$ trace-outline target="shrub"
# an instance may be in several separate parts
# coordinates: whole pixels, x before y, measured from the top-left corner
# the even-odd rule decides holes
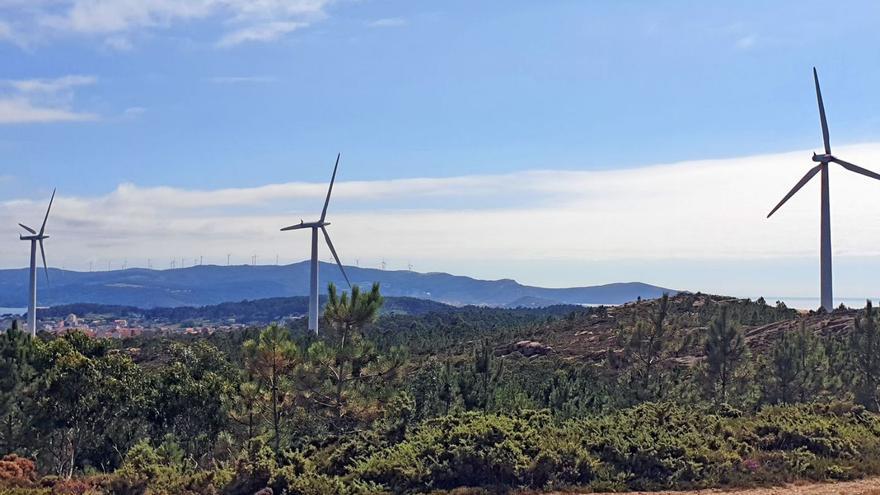
[[[776,472],[782,478],[806,477],[812,479],[840,479],[876,473],[880,470],[880,422],[877,415],[866,412],[861,406],[839,402],[766,407],[755,416],[741,420],[743,438],[762,452],[767,469]]]
[[[684,408],[678,405],[645,403],[636,407],[594,419],[583,420],[572,425],[579,430],[584,446],[593,454],[623,476],[631,488],[708,486],[723,483],[739,468],[749,447],[735,439],[734,432],[723,418],[705,411]]]
[[[6,486],[26,486],[31,484],[36,481],[37,474],[34,461],[19,456],[15,454],[9,454],[4,456],[0,460],[0,481]]]
[[[529,482],[534,460],[540,451],[541,433],[536,425],[550,422],[549,414],[528,414],[521,417],[513,417],[495,414],[482,414],[472,412],[430,420],[406,435],[405,440],[358,463],[354,470],[362,479],[382,484],[397,492],[417,488],[451,488],[461,486],[525,485]]]
[[[604,466],[597,458],[592,455],[575,434],[569,430],[562,430],[553,435],[543,435],[539,447],[539,451],[530,465],[531,479],[531,484],[536,487],[551,486],[555,487],[574,486],[584,486],[595,480],[600,472],[605,471]]]

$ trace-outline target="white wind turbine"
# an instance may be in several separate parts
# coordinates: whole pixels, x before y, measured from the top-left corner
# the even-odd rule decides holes
[[[328,207],[341,154],[338,153],[330,184],[321,215],[319,220],[307,223],[301,220],[300,224],[290,226],[280,229],[283,231],[311,228],[310,286],[309,297],[308,329],[318,333],[319,307],[318,274],[319,270],[318,257],[318,229],[322,232],[326,242],[350,288],[352,286],[325,227],[331,224],[325,221]]]
[[[30,234],[26,236],[20,234],[20,240],[30,241],[31,245],[29,272],[29,279],[28,318],[28,327],[33,337],[36,335],[37,284],[36,279],[37,278],[36,255],[37,244],[39,244],[40,251],[42,256],[46,278],[48,283],[48,270],[43,241],[50,237],[44,233],[47,221],[55,195],[55,190],[53,190],[49,205],[39,232],[21,223],[18,224]]]
[[[829,163],[835,163],[850,171],[880,180],[880,175],[869,170],[839,159],[831,154],[829,134],[824,105],[820,89],[817,72],[814,66],[813,72],[823,138],[825,153],[820,155],[814,152],[811,160],[819,164],[809,170],[806,174],[776,206],[767,216],[768,219],[773,214],[800,189],[816,175],[821,172],[820,241],[820,273],[821,307],[829,312],[833,310],[832,283],[832,259],[830,218]]]

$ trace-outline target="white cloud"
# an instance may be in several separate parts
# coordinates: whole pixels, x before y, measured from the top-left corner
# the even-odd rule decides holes
[[[217,46],[222,47],[229,47],[241,44],[247,42],[264,42],[273,41],[293,31],[308,25],[308,23],[292,21],[278,21],[249,26],[229,33],[225,35],[217,42]]]
[[[230,46],[247,41],[271,41],[325,17],[325,8],[334,0],[57,0],[45,1],[37,0],[33,2],[0,2],[0,13],[15,18],[29,38],[44,39],[69,35],[101,37],[105,45],[116,50],[128,50],[132,48],[131,35],[139,31],[167,29],[177,24],[201,21],[214,21],[226,31],[217,43],[221,46]],[[0,24],[0,39],[13,39],[13,32],[9,24]]]
[[[658,264],[666,260],[717,260],[721,263],[747,259],[765,260],[812,257],[818,250],[818,180],[810,183],[769,221],[764,216],[811,166],[808,151],[722,160],[698,161],[614,171],[532,171],[498,175],[368,181],[339,181],[329,213],[333,238],[345,261],[387,258],[448,267],[481,262],[520,264],[644,261]],[[280,252],[287,261],[306,257],[308,236],[278,232],[280,227],[317,217],[327,188],[324,183],[292,183],[205,191],[166,187],[144,188],[125,183],[106,196],[72,197],[60,190],[51,224],[54,263],[82,269],[93,259],[160,259],[196,253],[218,261],[228,253],[259,253],[265,260]],[[831,177],[835,257],[880,256],[880,182],[834,167]],[[0,202],[0,226],[14,226],[17,222],[40,216],[44,200]],[[838,149],[840,156],[869,168],[880,163],[880,143]],[[0,238],[0,265],[21,266],[22,255],[12,231]]]
[[[407,21],[405,18],[397,17],[390,18],[384,18],[371,21],[367,23],[367,27],[378,28],[382,28],[401,27],[407,25]]]
[[[59,108],[53,108],[37,106],[26,99],[20,98],[0,98],[0,124],[20,124],[87,121],[96,120],[97,116],[89,113],[81,113]]]
[[[95,77],[79,75],[70,75],[52,79],[40,79],[10,80],[0,81],[0,124],[21,124],[90,121],[98,119],[95,114],[73,110],[69,107],[74,96],[73,92],[75,88],[93,84],[97,81]]]
[[[93,76],[69,75],[54,79],[44,79],[10,80],[5,82],[22,93],[56,93],[60,91],[67,90],[78,86],[91,85],[96,83],[97,79]]]

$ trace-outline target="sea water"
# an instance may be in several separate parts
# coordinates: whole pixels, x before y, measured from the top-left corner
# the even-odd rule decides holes
[[[819,297],[765,297],[766,303],[773,306],[777,301],[781,301],[785,303],[787,307],[796,309],[811,310],[818,309],[821,305]],[[835,298],[833,299],[835,309],[842,304],[850,308],[857,309],[864,308],[868,299],[871,299],[875,309],[879,300],[876,298]]]

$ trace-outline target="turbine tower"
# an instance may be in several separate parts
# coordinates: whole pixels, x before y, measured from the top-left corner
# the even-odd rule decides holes
[[[830,215],[829,180],[829,163],[835,163],[850,171],[880,180],[880,175],[851,163],[842,160],[832,155],[831,151],[827,121],[816,68],[814,67],[813,72],[824,145],[824,154],[813,153],[812,161],[819,163],[807,172],[804,176],[767,216],[768,219],[773,214],[799,190],[817,174],[821,172],[821,199],[820,214],[821,218],[820,235],[820,267],[821,307],[829,312],[833,310],[832,283],[832,261]]]
[[[320,219],[316,221],[307,223],[301,220],[300,224],[284,227],[281,231],[311,228],[310,286],[309,297],[309,306],[308,327],[310,331],[318,332],[319,307],[318,274],[319,270],[318,259],[318,230],[322,232],[325,240],[347,283],[351,287],[350,282],[325,227],[331,224],[326,221],[327,211],[341,154],[338,154]]]
[[[42,257],[47,283],[49,278],[43,241],[50,237],[44,233],[47,221],[55,195],[55,190],[53,190],[49,205],[39,232],[19,222],[19,226],[26,230],[30,235],[25,236],[20,234],[20,240],[31,242],[29,274],[28,321],[28,327],[33,337],[36,335],[37,283],[36,249],[38,243]]]

